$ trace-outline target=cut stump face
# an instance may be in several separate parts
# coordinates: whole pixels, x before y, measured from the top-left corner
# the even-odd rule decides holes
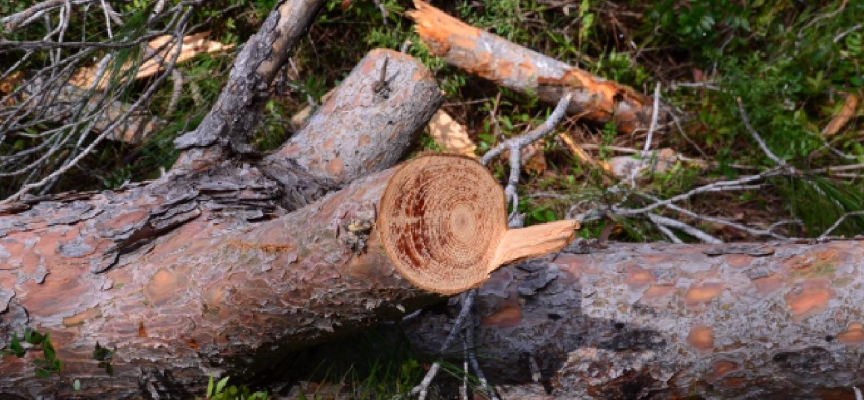
[[[425,155],[406,163],[390,178],[379,208],[379,221],[376,225],[386,252],[400,274],[418,287],[440,293],[453,293],[466,290],[485,280],[488,274],[487,267],[494,259],[498,243],[506,230],[506,216],[504,191],[482,165],[467,157],[451,155]]]
[[[552,238],[553,247],[562,248],[573,235],[574,222],[567,221],[550,236],[543,233],[548,230],[529,229],[508,231],[504,191],[487,170],[475,160],[464,156],[435,154],[422,156],[403,164],[389,180],[379,207],[379,214],[376,228],[388,257],[401,275],[420,288],[443,294],[453,294],[478,286],[488,278],[488,274],[502,264],[535,255],[536,243],[512,232],[529,231],[546,244],[540,251],[546,251]]]

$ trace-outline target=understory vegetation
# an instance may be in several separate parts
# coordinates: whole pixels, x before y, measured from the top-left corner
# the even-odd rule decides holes
[[[659,97],[675,118],[656,130],[649,149],[671,149],[672,158],[658,160],[660,152],[644,153],[648,131],[617,135],[613,121],[601,126],[569,118],[537,146],[522,172],[519,191],[527,224],[582,217],[581,236],[590,240],[700,242],[700,233],[726,242],[795,238],[851,237],[864,232],[864,106],[864,2],[844,0],[808,2],[785,0],[606,1],[602,0],[460,0],[433,3],[451,15],[516,43],[651,96],[659,84]],[[117,21],[98,6],[72,6],[64,18],[54,12],[15,28],[0,22],[0,38],[20,45],[0,44],[0,200],[26,192],[40,194],[117,188],[126,183],[158,178],[179,157],[172,140],[194,129],[214,104],[227,79],[236,51],[260,26],[278,0],[217,0],[198,3],[166,2],[179,11],[172,17],[151,19],[157,1],[112,2]],[[466,128],[480,155],[502,141],[522,134],[543,123],[552,108],[531,95],[500,88],[429,55],[405,13],[414,6],[405,0],[331,0],[274,83],[252,144],[260,151],[272,150],[302,126],[294,116],[307,107],[315,108],[369,50],[379,47],[402,49],[423,61],[435,74],[447,98],[442,108]],[[390,361],[370,356],[348,364],[354,368],[325,366],[312,370],[315,380],[345,383],[358,398],[387,398],[409,391],[423,376],[425,361],[401,353]],[[122,44],[153,31],[201,33],[226,48],[177,63],[175,70],[135,79],[142,55],[142,45],[53,47],[39,42],[58,33],[63,21],[67,41]],[[77,69],[90,66],[102,80],[84,87],[79,95],[92,97],[95,107],[44,115],[27,111],[26,94],[15,90],[35,76],[48,86],[71,78]],[[113,103],[132,105],[125,117],[145,115],[156,120],[142,140],[124,141],[106,137],[94,110],[103,110]],[[622,158],[645,158],[649,165],[665,164],[628,181],[602,167]],[[564,133],[600,163],[584,163],[556,135]],[[30,0],[0,2],[0,19],[32,6]],[[508,164],[502,158],[490,167],[504,183]],[[418,145],[417,151],[441,151],[428,135]],[[314,398],[316,389],[302,395]]]

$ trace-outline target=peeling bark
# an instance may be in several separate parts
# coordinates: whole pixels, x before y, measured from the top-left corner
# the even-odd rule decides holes
[[[536,93],[546,104],[555,105],[568,91],[574,94],[567,112],[588,121],[604,124],[614,119],[617,131],[622,134],[630,134],[638,130],[647,130],[650,124],[653,104],[653,99],[637,92],[631,88],[593,75],[587,72],[521,46],[462,22],[421,0],[414,0],[416,10],[407,13],[415,21],[417,33],[435,55],[445,58],[450,64],[502,86],[525,93]],[[661,107],[658,120],[662,122],[668,119],[665,107]]]
[[[267,18],[258,32],[246,42],[234,62],[227,85],[214,106],[195,131],[189,132],[177,138],[174,142],[178,149],[186,150],[173,168],[188,170],[220,162],[229,155],[224,151],[251,153],[247,135],[255,129],[260,117],[260,111],[268,98],[270,84],[289,56],[289,52],[307,30],[323,6],[324,0],[293,0],[280,2]]]
[[[531,383],[531,357],[538,364],[542,382],[555,398],[680,398],[690,396],[710,398],[854,398],[851,387],[864,383],[861,364],[864,359],[864,274],[862,270],[864,251],[859,240],[814,244],[745,245],[721,247],[697,245],[615,244],[608,249],[584,254],[562,253],[555,258],[537,259],[497,271],[479,290],[476,305],[478,357],[486,375],[494,382]],[[448,316],[429,314],[406,327],[413,342],[421,350],[434,354],[443,342],[452,321]]]
[[[59,358],[64,362],[63,374],[37,380],[31,360],[6,357],[0,363],[0,392],[32,397],[52,396],[71,392],[71,379],[80,379],[83,395],[118,397],[138,394],[140,381],[153,392],[175,394],[172,388],[200,389],[211,373],[224,372],[240,379],[252,379],[272,369],[293,350],[389,318],[436,300],[438,296],[416,289],[396,274],[372,234],[365,252],[356,253],[338,237],[340,228],[352,219],[372,215],[391,170],[358,180],[347,188],[298,211],[258,223],[255,214],[248,220],[235,208],[224,214],[226,204],[205,200],[207,196],[176,196],[177,191],[158,184],[130,188],[122,193],[98,194],[66,204],[44,202],[14,217],[16,227],[6,230],[0,242],[5,270],[1,271],[0,337],[6,339],[25,326],[51,334]],[[92,355],[97,343],[113,351],[113,377],[98,368]],[[119,240],[135,251],[118,255],[111,269],[96,268],[107,263]],[[252,192],[251,184],[234,194]],[[171,376],[158,376],[157,371],[170,371]]]
[[[32,359],[42,357],[32,352],[24,359],[7,356],[0,361],[0,394],[35,398],[71,395],[74,379],[82,383],[81,395],[95,398],[149,396],[190,398],[204,387],[210,375],[229,374],[239,381],[265,376],[299,348],[388,319],[440,298],[415,288],[395,274],[372,236],[361,251],[346,241],[345,226],[354,219],[371,218],[390,171],[362,178],[363,169],[345,169],[341,175],[312,168],[311,160],[344,158],[372,169],[383,169],[407,154],[420,131],[441,101],[432,76],[417,60],[405,58],[389,64],[393,74],[413,77],[391,83],[391,95],[369,106],[356,103],[351,112],[329,114],[329,124],[355,125],[356,129],[330,133],[335,143],[360,137],[381,139],[366,150],[346,154],[343,147],[317,148],[291,159],[275,155],[258,160],[196,161],[193,169],[177,168],[157,181],[130,185],[119,190],[34,197],[0,205],[0,342],[7,346],[12,335],[27,327],[49,333],[65,368],[60,375],[36,379]],[[333,104],[347,104],[366,95],[378,74],[361,66],[381,64],[387,52],[370,53],[344,82],[350,85],[333,95]],[[376,118],[384,106],[399,110],[406,101],[411,114],[398,123],[376,126],[359,122]],[[110,377],[93,356],[97,344],[114,352]],[[349,179],[354,184],[338,191]]]

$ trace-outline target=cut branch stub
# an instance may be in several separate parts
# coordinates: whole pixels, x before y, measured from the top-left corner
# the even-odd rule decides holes
[[[404,164],[389,180],[379,207],[379,216],[376,228],[385,251],[399,273],[413,284],[426,290],[444,294],[452,294],[478,286],[485,281],[490,273],[502,265],[526,258],[539,256],[559,250],[571,240],[578,225],[576,221],[562,221],[514,230],[507,230],[507,213],[503,189],[482,165],[469,157],[437,154],[422,156]]]

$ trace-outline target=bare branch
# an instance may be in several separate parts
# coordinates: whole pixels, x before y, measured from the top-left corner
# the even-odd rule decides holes
[[[752,126],[749,119],[740,97],[739,96],[736,100],[744,123],[747,130],[759,146],[762,151],[773,161],[778,165],[782,167],[787,166],[786,162],[778,157],[770,150],[765,142],[758,133]]]
[[[10,32],[16,29],[27,25],[51,11],[59,7],[63,7],[67,4],[76,5],[81,5],[94,2],[97,0],[47,0],[33,5],[22,11],[5,17],[0,18],[0,24],[4,25],[6,31]]]
[[[832,232],[836,229],[844,222],[846,218],[856,216],[860,216],[864,215],[864,211],[854,211],[852,212],[848,212],[841,216],[837,221],[822,234],[817,238],[817,241],[822,241],[827,240]]]
[[[115,120],[86,147],[81,149],[84,140],[99,118],[105,111],[104,107],[98,109],[92,114],[86,115],[58,129],[58,133],[68,129],[70,133],[77,130],[79,125],[85,124],[78,139],[77,143],[70,153],[71,158],[67,159],[61,166],[45,177],[35,182],[27,182],[16,192],[6,199],[0,202],[2,204],[18,199],[23,195],[33,189],[45,186],[67,171],[75,166],[86,156],[102,141],[110,135],[121,124],[125,123],[132,114],[150,99],[170,73],[182,49],[182,44],[178,43],[172,59],[165,68],[165,72],[158,77],[154,81],[141,97]],[[174,33],[175,39],[182,38],[187,22],[191,15],[192,8],[188,8],[179,19]],[[63,143],[68,142],[72,135],[66,135]],[[86,102],[79,108],[79,112],[85,110]],[[58,147],[54,147],[50,153],[56,152]],[[65,85],[62,81],[59,85]],[[101,96],[103,100],[107,96]],[[117,93],[115,97],[121,95]]]
[[[677,229],[704,242],[710,244],[722,244],[723,241],[685,223],[676,220],[651,213],[648,214],[649,219],[660,227],[665,228],[667,227]],[[679,240],[674,240],[678,238],[673,235],[673,243],[683,243]],[[665,229],[661,229],[662,232]]]
[[[522,225],[522,221],[518,214],[518,196],[517,187],[521,170],[521,150],[527,146],[553,131],[554,127],[562,120],[564,116],[572,98],[572,93],[568,93],[567,95],[563,96],[550,116],[545,122],[533,130],[523,135],[504,141],[494,148],[488,151],[480,160],[481,164],[486,165],[495,157],[501,154],[505,149],[509,149],[509,161],[510,171],[507,184],[505,190],[506,199],[512,210],[509,219],[512,227],[517,227]]]
[[[661,84],[658,82],[655,86],[652,116],[645,142],[638,166],[632,169],[628,175],[626,182],[629,182],[631,189],[635,189],[636,184],[635,179],[643,167],[645,159],[649,157],[651,153],[649,151],[651,147],[654,132],[657,126],[657,121],[659,109],[660,93]]]

